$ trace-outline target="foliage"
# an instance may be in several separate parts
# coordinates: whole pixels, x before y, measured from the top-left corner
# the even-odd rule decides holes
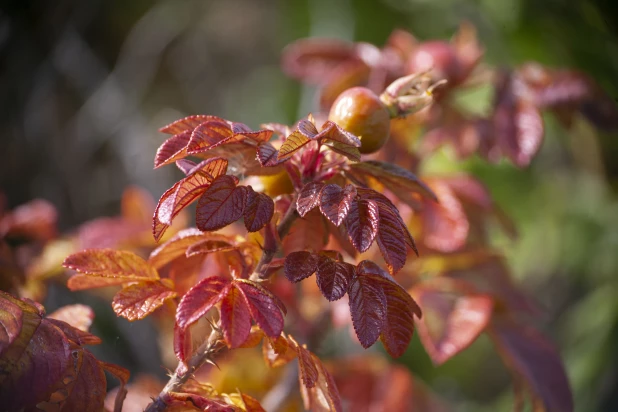
[[[369,397],[380,379],[410,388],[415,395],[404,398],[395,393],[373,400],[388,410],[419,409],[437,411],[451,408],[400,367],[380,365],[374,358],[321,360],[314,352],[327,330],[345,324],[364,349],[379,341],[393,358],[404,355],[416,330],[431,360],[440,366],[486,333],[512,374],[518,396],[515,409],[522,409],[525,394],[538,410],[567,411],[574,409],[569,383],[557,350],[530,322],[540,309],[514,285],[500,252],[491,246],[486,232],[496,220],[508,235],[517,236],[511,222],[495,204],[485,186],[472,175],[436,176],[419,174],[421,164],[441,145],[450,144],[459,158],[477,155],[493,163],[505,158],[518,167],[528,166],[542,145],[544,127],[541,111],[553,111],[567,128],[581,114],[599,129],[618,129],[615,105],[587,75],[531,63],[511,69],[493,69],[480,63],[483,53],[473,27],[465,22],[451,41],[419,41],[407,32],[394,31],[384,47],[326,39],[302,39],[284,50],[283,69],[290,76],[319,86],[319,111],[290,126],[266,122],[257,131],[244,124],[209,115],[190,115],[160,129],[169,136],[155,154],[154,168],[174,164],[185,176],[162,194],[156,206],[139,190],[126,191],[121,217],[85,223],[72,237],[56,239],[54,207],[39,200],[0,215],[1,286],[9,292],[0,296],[1,403],[15,409],[36,410],[51,404],[61,410],[104,408],[105,369],[122,380],[113,409],[121,410],[128,371],[96,359],[82,346],[101,342],[86,331],[93,314],[87,307],[66,308],[47,317],[39,304],[16,295],[42,298],[41,281],[54,274],[58,262],[43,264],[47,250],[56,258],[61,245],[72,252],[62,264],[73,273],[66,283],[71,291],[120,286],[111,303],[116,314],[132,322],[153,315],[173,314],[173,348],[179,365],[146,411],[189,410],[256,411],[265,410],[255,398],[243,393],[221,393],[194,374],[206,363],[214,363],[223,352],[262,345],[262,356],[269,367],[297,368],[300,390],[280,378],[285,392],[274,406],[280,407],[298,392],[306,409],[339,411],[356,404],[354,385],[365,385]],[[367,88],[378,102],[372,106],[392,117],[378,130],[391,132],[380,139],[381,152],[361,157],[366,113],[355,113],[349,122],[324,120],[336,98],[354,86]],[[463,112],[453,101],[460,89],[486,84],[494,89],[493,109],[484,117]],[[255,177],[285,174],[293,185],[293,193],[271,197],[260,188]],[[18,263],[11,237],[19,237],[38,260],[26,265]],[[195,204],[195,228],[184,228],[188,206]],[[427,130],[422,139],[410,138],[410,132],[421,126]],[[147,216],[152,215],[152,236],[145,237]],[[306,279],[315,274],[316,288],[312,291]],[[350,313],[343,323],[336,313],[342,309]]]

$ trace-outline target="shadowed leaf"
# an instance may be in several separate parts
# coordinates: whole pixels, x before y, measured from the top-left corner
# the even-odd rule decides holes
[[[451,291],[450,287],[441,288],[437,285],[421,285],[414,289],[414,293],[424,311],[425,316],[418,325],[418,330],[421,341],[435,364],[440,365],[458,353],[465,349],[474,342],[485,328],[490,320],[493,308],[493,301],[489,296],[476,294],[470,295],[464,290],[457,290]]]
[[[268,224],[272,218],[274,213],[274,202],[270,197],[262,193],[256,193],[249,185],[247,188],[247,203],[244,212],[244,221],[246,229],[250,232],[254,232],[258,231]]]
[[[530,327],[519,324],[512,320],[505,318],[492,320],[490,334],[506,364],[515,372],[516,376],[523,380],[534,396],[539,399],[548,411],[574,411],[573,397],[563,363],[560,359],[558,351],[540,332]]]
[[[360,200],[351,203],[349,212],[346,221],[346,225],[349,238],[354,247],[361,253],[366,251],[372,244],[377,234],[379,221],[378,206],[374,200]]]
[[[247,188],[243,186],[237,187],[237,179],[229,175],[223,175],[214,180],[211,185],[199,199],[196,212],[196,224],[199,229],[205,231],[212,231],[220,229],[234,222],[240,218],[245,210],[247,194]]]
[[[288,280],[295,283],[300,281],[310,276],[317,271],[318,263],[318,257],[316,254],[306,251],[296,251],[298,252],[293,252],[287,255],[285,259],[284,270],[285,275]]]
[[[355,332],[362,346],[367,348],[374,344],[380,335],[386,318],[387,303],[385,294],[381,286],[381,282],[379,277],[375,275],[360,274],[354,277],[351,282],[348,289],[350,311]]]
[[[338,262],[320,253],[317,267],[316,278],[317,284],[321,292],[327,300],[334,301],[343,297],[347,291],[349,283],[354,275],[354,266],[348,263],[342,262]]]

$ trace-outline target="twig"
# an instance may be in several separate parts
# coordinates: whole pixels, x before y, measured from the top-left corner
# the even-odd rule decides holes
[[[181,387],[187,382],[202,365],[227,349],[223,341],[223,335],[219,329],[213,329],[209,337],[194,353],[189,360],[186,365],[180,361],[175,371],[166,385],[154,401],[145,409],[145,412],[163,412],[167,407],[166,400],[169,400],[169,392],[178,392]]]

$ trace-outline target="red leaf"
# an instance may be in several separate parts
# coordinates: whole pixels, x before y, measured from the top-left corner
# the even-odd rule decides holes
[[[94,311],[88,306],[81,304],[73,304],[69,305],[63,306],[47,316],[48,319],[56,319],[65,322],[82,331],[87,332],[91,325],[94,318]]]
[[[4,298],[4,293],[0,297],[0,356],[8,348],[19,335],[22,329],[22,309],[15,303],[10,300]]]
[[[242,291],[235,284],[231,284],[226,288],[227,292],[222,299],[220,312],[221,318],[221,324],[226,342],[230,348],[235,348],[240,346],[245,342],[249,335],[251,330],[251,315],[248,303]]]
[[[135,281],[147,279],[158,279],[158,272],[140,257],[131,252],[108,249],[88,249],[76,253],[66,258],[63,264],[66,267],[87,275],[91,278],[91,287],[119,284],[131,281]],[[71,282],[75,277],[69,279],[68,286],[74,290],[79,284],[75,281]],[[81,285],[87,285],[87,283],[81,283]]]
[[[513,161],[519,167],[527,166],[538,151],[542,142],[544,132],[543,121],[538,109],[532,104],[519,98],[516,91],[515,80],[511,73],[501,73],[497,78],[496,92],[493,117],[494,132],[497,138],[497,142],[501,151]]]
[[[101,343],[101,339],[85,331],[80,330],[68,323],[64,321],[52,318],[45,319],[57,327],[63,332],[67,339],[73,342],[78,345],[97,345]]]
[[[492,320],[490,334],[506,364],[515,371],[517,376],[524,380],[527,386],[540,400],[547,411],[574,411],[573,397],[565,370],[557,350],[540,332],[530,327],[521,325],[510,319],[502,318]]]
[[[238,141],[243,139],[236,138],[234,133],[228,123],[224,121],[215,120],[205,122],[199,125],[193,130],[188,147],[188,154],[198,154],[215,148],[220,145]]]
[[[198,228],[203,231],[212,231],[220,229],[234,222],[240,218],[245,210],[247,194],[247,190],[245,186],[236,187],[237,181],[235,177],[228,175],[224,175],[215,179],[199,200],[196,212],[196,223]]]
[[[157,168],[174,162],[187,156],[187,148],[191,135],[191,131],[185,131],[168,138],[157,150],[154,162],[154,167]]]
[[[190,329],[185,329],[181,328],[178,324],[174,324],[174,352],[176,356],[181,362],[185,363],[192,353],[192,338]]]
[[[119,291],[114,297],[112,302],[112,306],[116,314],[125,318],[131,321],[139,320],[144,318],[157,309],[167,300],[175,297],[176,293],[166,285],[159,281],[143,281],[126,287]]]
[[[274,202],[270,197],[262,193],[256,193],[249,185],[247,188],[247,203],[244,212],[244,221],[246,229],[250,232],[254,232],[258,231],[271,221],[274,213]]]
[[[432,182],[432,186],[438,197],[439,203],[428,201],[424,201],[421,216],[423,228],[423,241],[427,247],[443,252],[453,252],[463,247],[468,236],[469,228],[469,223],[462,206],[460,202],[446,183],[437,180]]]
[[[306,214],[304,218],[297,219],[292,226],[288,235],[283,240],[283,250],[286,255],[294,251],[305,250],[321,250],[328,241],[329,234],[326,220],[317,209]]]
[[[170,239],[152,251],[148,260],[151,266],[156,268],[160,268],[179,257],[184,256],[188,247],[204,239],[208,235],[194,228],[189,228],[180,231]]]
[[[302,382],[301,389],[305,409],[310,410],[337,411],[342,411],[339,393],[333,378],[319,359],[304,346],[299,345],[290,335],[289,340],[292,346],[296,350],[299,364],[299,380]]]
[[[130,374],[128,370],[117,365],[101,361],[98,361],[99,365],[106,371],[112,375],[119,380],[121,384],[116,395],[114,406],[114,412],[121,412],[122,410],[123,402],[126,396],[127,392],[125,388],[130,377]]]
[[[357,147],[349,145],[335,141],[327,141],[323,144],[328,147],[333,151],[348,158],[350,160],[356,162],[360,161],[361,157],[361,153]]]
[[[338,300],[344,296],[348,288],[349,283],[354,275],[354,266],[348,263],[342,262],[338,262],[320,253],[317,267],[316,278],[317,284],[322,294],[330,301]]]
[[[357,194],[363,199],[375,201],[377,203],[379,212],[384,209],[394,213],[404,234],[404,240],[413,251],[418,255],[418,252],[414,240],[405,223],[401,217],[397,208],[387,197],[371,189],[361,188],[357,188]]]
[[[414,293],[423,309],[425,316],[418,325],[418,330],[421,341],[435,364],[440,365],[458,353],[465,349],[474,342],[485,328],[490,320],[493,308],[493,302],[491,298],[485,295],[474,295],[462,294],[467,292],[463,290],[450,291],[448,287],[442,289],[436,285],[421,285],[416,288]]]
[[[263,357],[267,365],[272,368],[278,367],[286,364],[297,357],[298,354],[295,347],[283,336],[279,336],[277,337],[264,339],[262,349]]]
[[[224,158],[220,157],[213,157],[202,161],[191,168],[187,174],[189,176],[199,172],[206,173],[211,179],[211,180],[226,174],[228,167],[228,160]]]
[[[360,274],[354,277],[351,282],[348,289],[350,311],[354,328],[357,336],[362,346],[367,348],[374,344],[379,337],[386,319],[387,302],[385,294],[381,286],[381,278],[375,275]]]
[[[38,403],[48,400],[52,393],[54,384],[62,379],[70,368],[71,358],[70,345],[61,330],[51,323],[44,320],[36,319],[36,315],[27,315],[26,322],[39,324],[34,333],[28,336],[20,336],[3,355],[0,359],[0,368],[3,372],[0,378],[0,404],[6,411],[21,410],[34,407]],[[24,332],[30,334],[28,328]]]
[[[318,84],[323,84],[328,78],[334,68],[344,62],[351,60],[357,60],[356,51],[354,44],[333,39],[301,39],[287,46],[283,51],[282,66],[283,71],[289,76],[305,81]]]
[[[299,193],[297,201],[297,210],[300,216],[303,217],[320,203],[320,192],[324,186],[324,184],[320,182],[310,182],[303,187]]]
[[[414,315],[420,316],[420,309],[416,303],[408,293],[400,286],[391,282],[384,282],[383,287],[387,302],[387,313],[385,322],[380,337],[383,344],[388,353],[393,357],[398,357],[404,354],[411,340],[414,329]]]
[[[413,334],[414,326],[414,314],[417,318],[421,318],[422,314],[421,309],[407,292],[387,273],[372,261],[364,260],[357,267],[357,275],[370,277],[377,287],[381,287],[386,299],[386,314],[383,328],[381,331],[380,338],[388,352],[394,357],[399,357],[405,352]]]
[[[343,189],[339,186],[335,184],[328,184],[321,189],[320,196],[320,210],[324,216],[332,222],[337,227],[343,222],[349,213],[351,204],[356,196],[356,190],[354,186],[349,184]]]
[[[162,195],[157,206],[153,220],[153,234],[156,240],[159,240],[169,225],[171,225],[174,218],[182,210],[205,192],[211,185],[214,179],[224,175],[227,170],[228,161],[219,157],[206,160],[198,164],[189,171],[189,175],[178,182],[171,188]]]
[[[186,159],[180,159],[175,162],[175,163],[177,167],[183,174],[188,175],[192,168],[196,166],[196,162]]]
[[[182,298],[178,305],[176,316],[176,322],[180,328],[185,329],[207,313],[218,301],[222,299],[221,293],[229,284],[229,280],[223,278],[218,276],[210,276],[202,280],[189,290]]]
[[[278,150],[269,143],[264,141],[257,146],[257,158],[261,166],[266,167],[272,167],[277,165],[281,163],[278,159]]]
[[[19,206],[9,213],[4,215],[0,212],[0,237],[9,236],[24,237],[35,240],[46,241],[53,239],[57,234],[57,230],[56,226],[58,213],[54,205],[47,201],[42,199],[35,199]]]
[[[202,240],[193,244],[186,249],[186,257],[192,257],[198,255],[203,255],[216,252],[230,251],[238,249],[238,247],[231,244],[229,240],[219,240],[215,238],[219,236],[214,235],[212,239],[208,239]]]
[[[215,120],[220,121],[225,121],[217,116],[207,115],[193,115],[181,119],[174,122],[159,129],[160,132],[168,134],[176,134],[181,133],[185,131],[192,131],[196,127],[202,123],[209,121]]]
[[[287,255],[285,259],[284,270],[285,275],[288,280],[295,283],[300,281],[310,276],[317,271],[318,263],[318,257],[316,254],[306,251],[296,251],[298,252],[293,252]]]
[[[261,286],[253,282],[242,279],[236,279],[234,284],[241,292],[249,308],[251,316],[268,337],[276,337],[280,335],[283,330],[284,323],[283,312],[283,304],[270,292]]]
[[[359,252],[365,252],[372,244],[377,234],[379,221],[378,206],[375,201],[369,200],[360,200],[352,203],[346,220],[346,225],[350,241]]]
[[[366,182],[366,178],[369,177],[377,179],[378,183],[385,186],[403,201],[414,207],[418,202],[410,197],[410,193],[418,193],[429,199],[437,200],[435,195],[432,190],[415,175],[411,172],[396,165],[391,163],[376,161],[372,160],[349,165],[349,169],[346,173],[362,182]]]
[[[322,139],[343,145],[359,148],[361,145],[361,140],[355,135],[343,129],[335,123],[329,120],[324,123],[322,127],[322,131],[320,132],[320,136]]]
[[[379,217],[378,232],[376,238],[380,251],[386,263],[390,273],[394,275],[405,265],[407,255],[406,242],[406,237],[403,229],[397,217],[393,211],[381,205],[379,209]]]
[[[72,351],[73,364],[70,369],[72,371],[63,379],[69,382],[66,389],[59,392],[66,397],[60,404],[62,410],[78,411],[95,410],[102,410],[105,397],[107,384],[104,372],[102,366],[91,353],[83,349]]]

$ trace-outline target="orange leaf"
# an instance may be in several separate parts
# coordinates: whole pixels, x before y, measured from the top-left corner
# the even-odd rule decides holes
[[[131,321],[142,319],[160,307],[167,300],[175,297],[177,293],[161,282],[162,281],[144,281],[127,286],[118,292],[114,297],[112,302],[112,306],[117,315],[125,318]]]

